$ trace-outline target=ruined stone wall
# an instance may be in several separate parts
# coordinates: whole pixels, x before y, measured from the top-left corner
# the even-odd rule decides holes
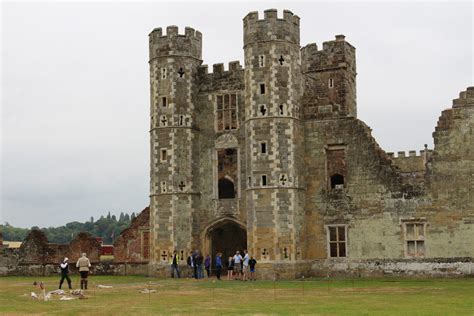
[[[305,118],[314,118],[321,119],[348,116],[357,117],[356,96],[356,70],[355,49],[350,43],[346,42],[344,35],[337,35],[334,41],[324,42],[322,50],[318,50],[316,43],[309,44],[301,49],[302,62],[301,64],[304,77],[304,93],[302,99]]]
[[[149,228],[150,220],[150,208],[147,207],[139,213],[132,221],[130,225],[127,229],[123,230],[114,243],[114,262],[149,262],[150,232]]]

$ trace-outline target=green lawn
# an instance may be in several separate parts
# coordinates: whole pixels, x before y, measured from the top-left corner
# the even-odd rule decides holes
[[[84,300],[61,301],[56,298],[48,302],[33,300],[30,296],[31,292],[41,293],[39,289],[33,286],[33,280],[44,281],[47,291],[56,289],[59,277],[0,277],[0,315],[11,314],[112,315],[163,314],[200,315],[229,314],[276,314],[293,315],[297,314],[330,315],[474,315],[474,279],[358,279],[354,280],[316,279],[301,281],[259,281],[255,282],[200,280],[178,279],[162,279],[132,276],[125,277],[95,276],[91,275],[89,282],[89,289]],[[138,292],[145,288],[156,290],[156,293],[144,294]],[[113,285],[112,289],[98,289],[98,285]],[[78,284],[78,277],[73,275],[73,285]]]

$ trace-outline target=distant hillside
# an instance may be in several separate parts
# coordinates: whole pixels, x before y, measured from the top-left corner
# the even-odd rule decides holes
[[[118,221],[115,215],[111,215],[110,211],[106,217],[102,216],[96,221],[91,217],[90,221],[83,223],[77,221],[68,223],[64,226],[44,228],[41,228],[45,233],[50,243],[68,243],[80,232],[87,232],[96,237],[102,237],[104,242],[108,244],[112,243],[115,238],[126,228],[130,225],[131,221],[135,216],[135,212],[130,215],[122,212],[120,215]],[[31,229],[14,227],[6,223],[4,225],[0,225],[0,230],[3,234],[3,239],[11,241],[22,241]],[[31,227],[34,228],[40,228],[36,227]]]

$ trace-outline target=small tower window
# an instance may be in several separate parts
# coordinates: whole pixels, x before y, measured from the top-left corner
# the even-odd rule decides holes
[[[166,79],[167,77],[167,69],[165,68],[161,68],[161,77],[162,79]]]
[[[161,119],[161,125],[163,126],[167,126],[167,121],[168,123],[166,116],[162,116]]]
[[[261,178],[261,182],[262,186],[267,186],[267,177],[266,175],[262,175]]]
[[[179,78],[183,78],[183,77],[185,73],[182,67],[180,67],[178,71]]]
[[[179,117],[179,126],[183,126],[184,122],[184,117],[185,116],[181,115]]]
[[[264,55],[260,55],[259,58],[259,67],[265,67],[265,57]]]
[[[333,78],[329,78],[328,83],[328,87],[330,88],[334,88],[334,82]]]
[[[266,154],[267,152],[267,146],[266,142],[262,142],[261,144],[260,142],[260,150],[261,154]]]
[[[262,83],[260,85],[260,94],[265,94],[265,85],[266,84]]]
[[[330,177],[331,184],[331,189],[342,189],[344,186],[344,176],[343,176],[340,174],[335,174]]]
[[[162,97],[162,107],[167,107],[167,98],[166,97]]]
[[[164,181],[162,182],[161,183],[161,191],[162,193],[166,193],[167,191],[166,186],[166,182]]]
[[[263,105],[260,105],[259,111],[261,116],[265,116],[267,112],[267,109],[265,104],[261,104]]]
[[[279,105],[279,115],[284,115],[284,105]]]
[[[162,149],[161,152],[160,158],[161,162],[163,162],[167,161],[167,151],[166,149]]]

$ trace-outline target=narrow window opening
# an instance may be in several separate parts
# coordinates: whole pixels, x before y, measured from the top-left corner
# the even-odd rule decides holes
[[[166,149],[162,149],[161,152],[161,161],[167,161],[167,151]]]
[[[280,115],[284,115],[284,105],[279,105],[279,113]]]
[[[179,120],[179,125],[182,126],[183,124],[184,116],[182,115],[180,115]]]
[[[339,174],[336,174],[332,175],[330,180],[331,182],[331,189],[342,189],[344,186],[344,176],[343,176]]]
[[[266,107],[265,105],[261,105],[260,108],[260,112],[262,116],[266,116],[265,115],[267,111]]]
[[[166,68],[162,68],[161,71],[161,75],[162,79],[166,79],[167,77],[167,73]]]
[[[184,73],[185,73],[182,67],[180,67],[178,71],[178,74],[180,78],[183,78]]]
[[[167,126],[167,120],[166,116],[162,116],[161,121],[162,126]]]
[[[259,58],[259,67],[264,67],[265,65],[265,57],[264,55],[260,55]]]
[[[161,183],[161,191],[162,193],[166,193],[167,189],[166,188],[166,182],[164,181],[162,182]]]
[[[248,177],[248,185],[250,188],[251,184],[251,177]]]
[[[329,80],[328,84],[329,88],[333,88],[334,86],[334,82],[333,78],[329,78]]]
[[[162,107],[167,107],[167,98],[166,97],[162,97]]]
[[[288,180],[287,176],[284,174],[282,174],[279,179],[281,185],[284,186],[287,184]]]
[[[265,145],[268,145],[264,142],[263,142],[259,145],[261,145],[261,152],[262,154],[266,154],[267,150],[267,146]]]
[[[263,84],[260,84],[260,94],[265,94],[265,84],[261,83]]]
[[[280,65],[283,65],[284,61],[285,61],[282,55],[280,55],[280,57],[278,61],[279,61]]]
[[[263,175],[262,174],[261,179],[262,186],[267,186],[267,176],[265,175]]]

